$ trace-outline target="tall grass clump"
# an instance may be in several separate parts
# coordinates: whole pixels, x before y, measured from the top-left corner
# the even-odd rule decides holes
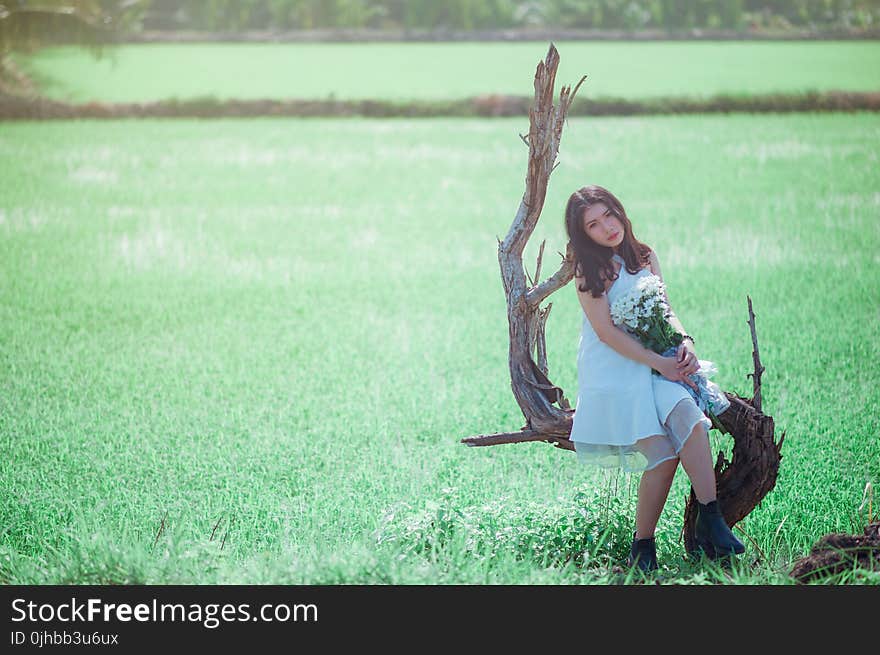
[[[626,557],[622,548],[630,533],[630,520],[621,498],[602,494],[601,490],[589,485],[581,485],[570,498],[561,497],[553,500],[515,503],[502,498],[475,505],[462,504],[456,499],[455,489],[446,488],[437,500],[426,500],[414,506],[407,503],[396,504],[383,514],[376,538],[380,546],[396,546],[402,555],[422,555],[447,549],[454,543],[465,556],[490,560],[504,553],[516,560],[527,560],[545,567],[572,563],[577,566],[610,567]]]

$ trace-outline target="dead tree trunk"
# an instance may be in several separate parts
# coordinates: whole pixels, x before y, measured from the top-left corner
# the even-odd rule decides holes
[[[545,342],[546,323],[552,303],[540,308],[541,301],[573,279],[573,253],[567,251],[558,270],[550,277],[539,283],[544,247],[540,246],[534,278],[527,279],[522,260],[524,249],[539,220],[545,199],[549,178],[555,167],[564,120],[585,75],[572,90],[568,85],[561,88],[558,108],[553,105],[554,84],[559,61],[558,52],[551,43],[546,59],[538,64],[534,80],[534,101],[529,113],[530,125],[528,137],[522,137],[529,149],[525,192],[506,238],[498,243],[498,256],[507,302],[510,340],[509,363],[512,390],[525,418],[525,424],[519,431],[471,436],[461,440],[470,447],[536,441],[549,442],[560,448],[575,451],[569,438],[574,411],[562,390],[549,379]],[[749,320],[754,350],[754,396],[750,401],[727,392],[732,406],[718,417],[724,430],[734,437],[733,461],[727,462],[720,454],[716,467],[719,500],[729,525],[733,525],[747,515],[775,484],[783,438],[775,444],[773,418],[761,413],[760,377],[765,369],[760,365],[753,313],[749,297]],[[692,492],[686,507],[684,533],[686,548],[692,551],[696,501]]]
[[[534,103],[530,110],[530,128],[528,137],[524,138],[529,148],[526,188],[518,210],[505,240],[499,243],[498,257],[507,301],[510,339],[509,360],[512,389],[526,419],[524,430],[568,436],[557,431],[570,421],[570,406],[561,389],[552,383],[547,376],[547,370],[544,330],[551,305],[542,311],[539,304],[554,291],[568,283],[573,278],[573,266],[570,258],[563,257],[562,266],[554,275],[538,285],[543,255],[543,243],[540,248],[534,280],[528,286],[521,255],[538,221],[545,200],[549,177],[554,167],[566,114],[583,79],[572,92],[570,87],[562,87],[558,108],[553,105],[554,86],[559,57],[557,50],[551,45],[545,60],[537,65],[534,82]],[[533,348],[538,352],[538,364],[532,357]]]

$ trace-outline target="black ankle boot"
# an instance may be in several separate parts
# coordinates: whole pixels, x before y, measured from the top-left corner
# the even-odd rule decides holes
[[[695,537],[698,548],[704,552],[712,559],[744,553],[745,547],[732,532],[726,523],[716,500],[704,505],[698,502],[698,508],[695,531]]]
[[[658,565],[656,555],[655,538],[635,539],[635,532],[628,562],[629,567],[637,566],[643,572],[653,571],[658,569]]]

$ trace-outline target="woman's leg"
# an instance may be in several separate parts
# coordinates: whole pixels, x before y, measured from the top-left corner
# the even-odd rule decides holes
[[[665,503],[678,465],[679,460],[676,458],[662,462],[655,467],[643,473],[639,484],[636,519],[636,539],[653,537],[656,526]]]
[[[731,556],[745,552],[745,548],[741,541],[732,533],[717,503],[716,482],[706,430],[703,425],[698,424],[685,443],[678,455],[689,477],[698,502],[697,514],[694,534],[697,544],[697,548],[711,558]]]
[[[701,504],[706,504],[717,499],[715,471],[712,462],[711,450],[709,444],[707,431],[703,424],[698,423],[694,428],[679,453],[679,459],[689,478],[697,499]]]

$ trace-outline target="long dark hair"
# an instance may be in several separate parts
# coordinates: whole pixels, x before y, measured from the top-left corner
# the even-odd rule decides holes
[[[590,291],[594,298],[600,297],[605,291],[604,280],[617,280],[617,275],[612,264],[613,248],[598,245],[586,234],[583,224],[584,213],[587,208],[597,203],[604,203],[621,222],[624,228],[624,239],[618,249],[628,271],[633,274],[648,264],[652,249],[634,237],[631,223],[621,203],[611,192],[600,186],[593,185],[583,187],[573,193],[568,201],[565,213],[566,228],[575,261],[575,275],[584,277],[586,288],[578,288],[582,292]]]

